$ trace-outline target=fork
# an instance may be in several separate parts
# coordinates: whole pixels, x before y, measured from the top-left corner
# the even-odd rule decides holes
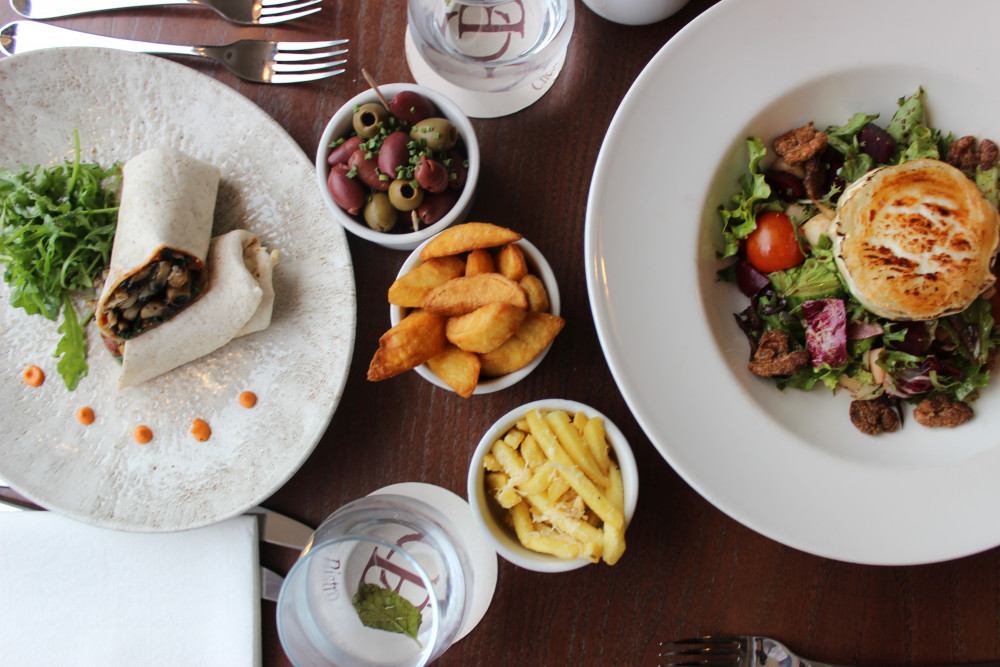
[[[769,637],[746,635],[737,636],[708,636],[670,641],[660,643],[659,666],[708,665],[719,667],[735,666],[746,667],[754,666],[763,667],[837,667],[830,664],[805,659],[798,656],[782,643]],[[985,663],[965,663],[965,667],[1000,667],[1000,662],[987,662]]]
[[[20,15],[32,19],[45,19],[84,13],[126,8],[185,4],[209,7],[230,21],[243,24],[272,24],[296,19],[321,11],[320,0],[50,0],[10,0],[11,7]]]
[[[228,45],[208,46],[167,44],[115,38],[72,30],[49,24],[30,21],[13,21],[0,28],[0,51],[9,55],[48,48],[68,46],[89,47],[104,47],[135,52],[207,57],[222,64],[239,77],[250,81],[266,83],[295,83],[320,79],[343,73],[344,69],[337,69],[347,61],[335,58],[346,53],[347,49],[331,50],[349,40],[286,42],[243,39]]]

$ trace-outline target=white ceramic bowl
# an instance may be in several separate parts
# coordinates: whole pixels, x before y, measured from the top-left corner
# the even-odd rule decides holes
[[[531,243],[524,238],[514,243],[521,249],[525,258],[529,271],[540,278],[548,293],[551,315],[560,316],[560,299],[557,282],[551,267],[541,252]],[[551,344],[530,363],[520,370],[498,377],[481,379],[474,390],[474,394],[486,394],[508,388],[530,374],[539,364],[551,348]],[[411,253],[398,272],[398,278],[422,263],[419,257],[421,249],[432,239],[428,239]],[[452,391],[425,363],[415,369],[419,375],[439,387]],[[393,327],[400,322],[408,309],[390,304],[390,322]]]
[[[542,399],[521,406],[507,413],[491,426],[481,439],[472,457],[467,482],[467,495],[475,521],[499,555],[513,564],[534,571],[550,573],[571,571],[590,564],[589,560],[583,558],[568,560],[530,550],[520,544],[512,529],[502,523],[501,510],[494,500],[488,496],[485,487],[485,471],[481,461],[497,439],[501,439],[503,435],[531,410],[538,409],[542,411],[563,410],[572,415],[579,411],[591,418],[600,417],[604,422],[606,437],[621,470],[625,500],[624,512],[626,529],[634,514],[639,494],[639,476],[636,462],[631,449],[623,434],[611,420],[597,410],[585,404],[566,399]]]
[[[419,231],[406,233],[380,232],[373,230],[361,219],[351,215],[334,202],[327,185],[330,167],[327,163],[330,144],[338,138],[349,136],[353,131],[352,123],[355,107],[367,103],[380,101],[374,89],[370,89],[355,96],[336,111],[326,126],[319,142],[315,158],[316,175],[322,198],[340,224],[350,233],[388,248],[403,250],[411,250],[447,227],[466,218],[471,208],[480,169],[480,155],[478,141],[469,119],[450,99],[431,89],[410,83],[381,84],[378,89],[386,99],[390,100],[400,91],[411,90],[424,96],[436,106],[441,115],[451,121],[458,130],[466,149],[469,164],[465,185],[453,209],[439,221]]]

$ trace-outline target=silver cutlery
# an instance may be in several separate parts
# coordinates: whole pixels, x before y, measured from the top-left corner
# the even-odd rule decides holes
[[[266,25],[297,19],[321,11],[320,0],[10,0],[11,7],[20,15],[32,19],[45,19],[78,14],[128,8],[173,5],[193,5],[211,8],[230,21],[243,24]]]
[[[245,39],[226,45],[212,46],[167,44],[116,38],[77,31],[49,24],[31,21],[13,21],[0,28],[0,51],[8,55],[55,47],[102,47],[135,52],[204,57],[217,61],[239,77],[250,81],[276,84],[305,82],[329,77],[345,72],[341,67],[347,60],[337,58],[346,53],[346,49],[334,50],[334,47],[344,44],[349,40],[317,41],[270,41]]]
[[[736,666],[745,667],[755,666],[764,667],[835,667],[834,665],[801,658],[780,642],[768,637],[748,635],[737,636],[708,636],[670,641],[660,642],[659,661],[660,666],[711,665],[718,667]],[[981,663],[962,663],[966,667],[1000,667],[1000,662],[983,662]]]

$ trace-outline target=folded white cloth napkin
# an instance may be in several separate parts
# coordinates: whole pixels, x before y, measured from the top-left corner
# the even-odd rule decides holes
[[[159,534],[131,533],[93,527],[50,512],[0,512],[0,665],[33,666],[199,665],[252,667],[260,664],[260,616],[257,526],[255,517],[240,516],[212,526],[183,532]]]

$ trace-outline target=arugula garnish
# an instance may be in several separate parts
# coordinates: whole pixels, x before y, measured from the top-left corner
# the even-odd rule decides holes
[[[74,159],[55,166],[0,170],[0,261],[5,267],[3,278],[10,288],[10,305],[24,309],[29,314],[41,314],[53,321],[64,315],[58,331],[62,335],[53,356],[61,358],[56,366],[68,389],[73,390],[87,373],[86,344],[83,327],[92,315],[79,318],[70,299],[72,292],[93,289],[94,281],[108,263],[115,233],[118,207],[113,188],[122,176],[119,163],[106,170],[97,165],[81,163],[79,135],[74,131]]]

